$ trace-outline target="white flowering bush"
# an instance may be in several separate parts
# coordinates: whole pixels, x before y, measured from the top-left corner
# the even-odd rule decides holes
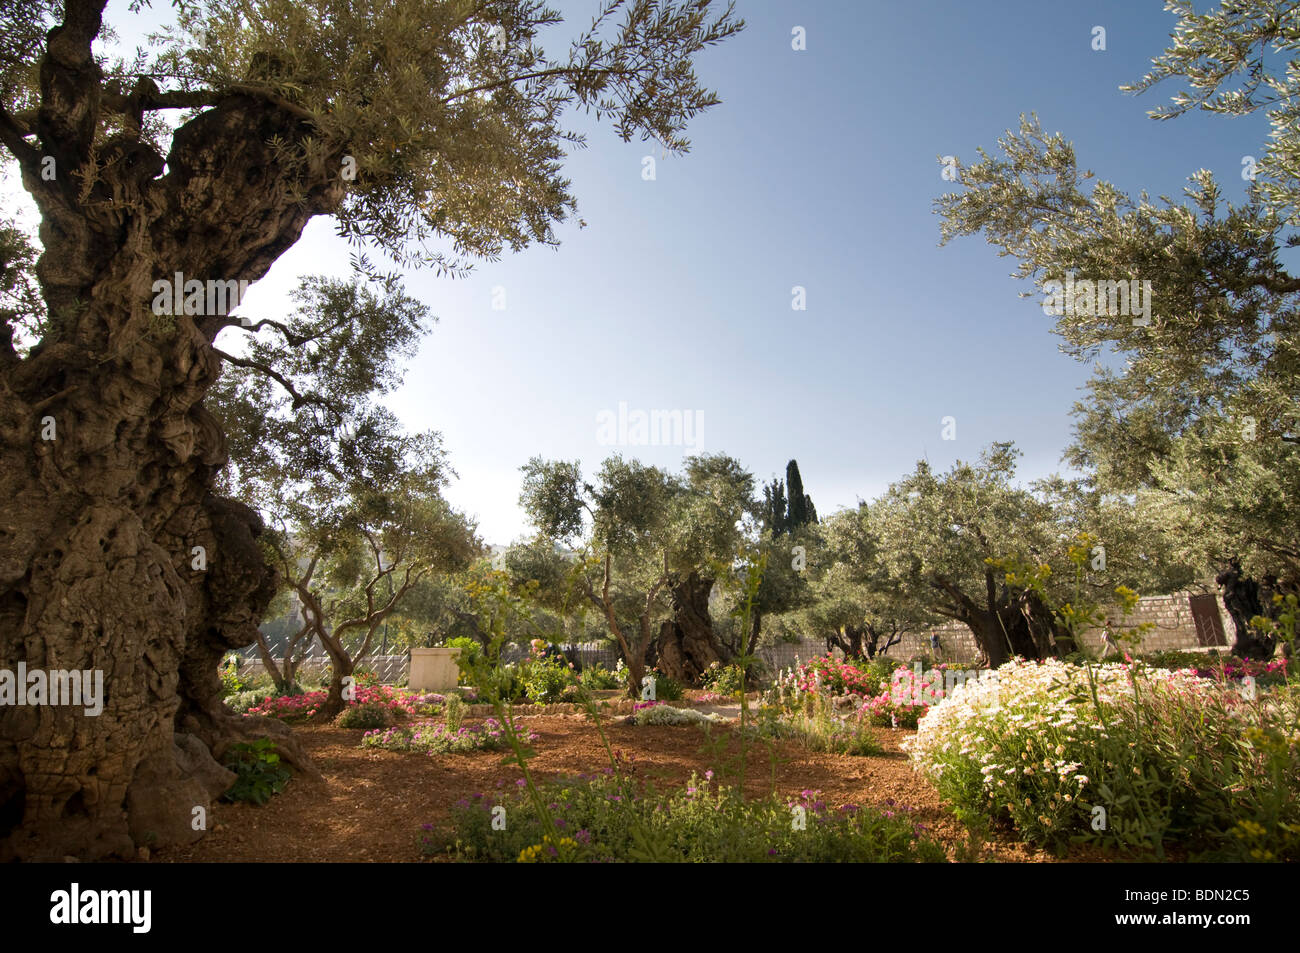
[[[1059,846],[1072,841],[1091,840],[1163,855],[1165,842],[1220,847],[1243,840],[1242,830],[1266,829],[1271,840],[1286,841],[1300,819],[1300,737],[1292,694],[1248,700],[1234,686],[1206,681],[1190,671],[1171,671],[1124,664],[1076,665],[1053,659],[1040,663],[1017,660],[959,686],[920,720],[916,736],[903,743],[915,763],[962,816],[1009,820],[1026,840]],[[1256,828],[1242,828],[1243,818]]]
[[[724,722],[725,718],[715,713],[706,714],[694,709],[681,709],[665,705],[655,705],[642,708],[635,712],[634,719],[637,725],[679,725]]]

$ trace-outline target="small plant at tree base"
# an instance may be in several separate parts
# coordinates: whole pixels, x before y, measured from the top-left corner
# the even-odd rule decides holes
[[[245,802],[263,805],[274,795],[282,791],[291,778],[291,771],[283,764],[273,742],[269,739],[264,738],[253,742],[231,744],[223,757],[223,765],[236,773],[237,779],[222,796],[223,800],[234,802]]]

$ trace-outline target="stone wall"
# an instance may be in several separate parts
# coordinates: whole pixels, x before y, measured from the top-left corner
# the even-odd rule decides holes
[[[1184,650],[1200,648],[1190,602],[1191,592],[1183,592],[1167,595],[1142,597],[1132,614],[1125,620],[1116,609],[1109,614],[1114,626],[1131,626],[1146,622],[1154,623],[1155,627],[1144,634],[1139,651]],[[886,653],[891,657],[906,659],[930,652],[930,634],[939,635],[939,656],[942,661],[973,662],[978,653],[973,634],[963,624],[951,623],[918,633],[909,633]],[[759,653],[774,668],[786,668],[797,658],[803,660],[826,653],[825,640],[805,640],[800,643],[772,647]],[[1219,595],[1215,599],[1225,634],[1225,651],[1232,645],[1235,629]],[[1093,650],[1100,650],[1103,630],[1095,629],[1084,633],[1083,642]]]

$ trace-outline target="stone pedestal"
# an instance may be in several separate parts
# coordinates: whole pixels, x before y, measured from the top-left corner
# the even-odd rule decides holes
[[[455,688],[458,684],[459,670],[456,659],[460,652],[460,648],[444,647],[412,649],[408,682],[408,687],[414,691],[444,693]]]

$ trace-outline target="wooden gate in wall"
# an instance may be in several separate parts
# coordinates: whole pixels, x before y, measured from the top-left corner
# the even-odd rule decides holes
[[[1227,642],[1216,595],[1207,593],[1190,596],[1190,606],[1196,630],[1198,645],[1205,647],[1214,646],[1226,646]]]

